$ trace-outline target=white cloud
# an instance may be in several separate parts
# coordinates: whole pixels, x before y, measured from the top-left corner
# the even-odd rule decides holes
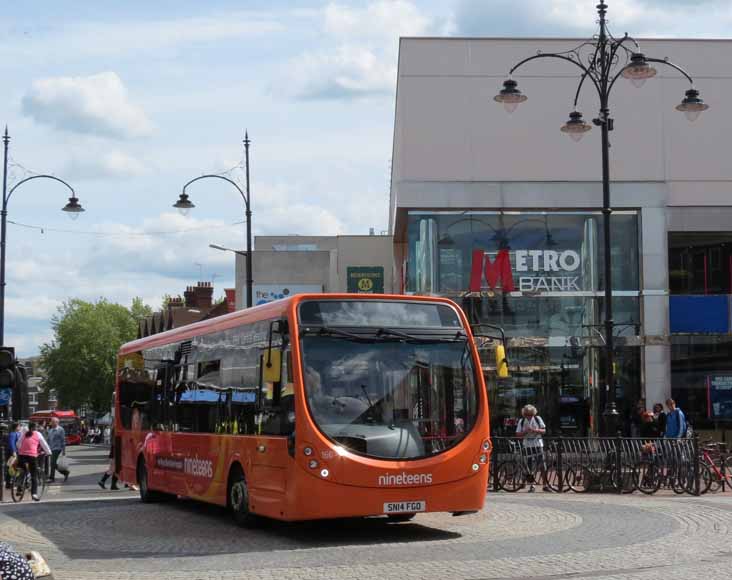
[[[93,151],[88,151],[84,157],[76,156],[71,159],[63,170],[64,175],[68,175],[75,179],[93,179],[110,177],[117,178],[137,177],[149,173],[149,168],[146,164],[134,157],[121,151],[110,151],[105,153],[97,154]]]
[[[150,19],[143,16],[132,19],[118,21],[102,20],[98,21],[81,19],[69,22],[64,22],[63,26],[47,26],[37,32],[32,24],[28,29],[33,42],[18,42],[18,38],[6,37],[0,40],[0,51],[10,58],[14,57],[25,63],[39,62],[45,65],[52,61],[63,62],[71,58],[93,58],[144,54],[160,56],[161,52],[170,51],[182,47],[264,36],[282,31],[286,27],[272,14],[249,11],[232,11],[205,16],[162,19]]]
[[[525,0],[519,3],[512,0],[458,0],[455,7],[455,34],[467,36],[588,36],[596,31],[597,14],[594,2],[579,3],[575,0]],[[614,0],[608,7],[607,18],[612,32],[620,36],[627,30],[633,37],[727,37],[729,28],[732,23],[732,5],[726,0]]]
[[[330,3],[323,10],[321,16],[321,27],[328,40],[336,46],[325,50],[305,52],[290,62],[283,80],[278,83],[281,92],[293,97],[306,100],[347,100],[375,95],[391,95],[395,89],[398,42],[400,36],[417,36],[434,32],[435,23],[418,9],[415,3],[405,0],[376,0],[361,8],[357,8],[337,3]]]
[[[49,297],[48,296],[26,296],[21,298],[15,297],[8,297],[5,304],[7,313],[15,317],[33,320],[43,320],[48,321],[56,312],[62,301]]]
[[[122,139],[149,135],[153,129],[152,123],[141,108],[130,102],[126,88],[118,75],[114,72],[104,72],[84,77],[59,77],[36,80],[22,100],[23,113],[39,123],[49,125],[55,128],[73,132]]]

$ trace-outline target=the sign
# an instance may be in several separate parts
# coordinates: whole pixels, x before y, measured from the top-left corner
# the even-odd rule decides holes
[[[12,397],[12,392],[10,388],[2,388],[0,391],[0,406],[5,406],[9,405]]]
[[[306,293],[322,293],[323,289],[321,285],[309,284],[295,284],[291,285],[273,284],[255,284],[253,287],[253,298],[254,305],[259,305],[267,303],[294,295]]]
[[[517,250],[513,252],[513,265],[508,248],[497,251],[493,259],[488,252],[478,249],[472,253],[471,275],[469,291],[477,294],[485,289],[494,290],[500,287],[503,292],[512,292],[516,290],[523,292],[564,292],[581,291],[579,270],[581,265],[580,254],[573,250],[558,251],[554,250]],[[516,288],[516,277],[518,282],[518,288]]]
[[[707,388],[708,418],[719,420],[732,420],[732,375],[707,376]]]
[[[380,294],[384,293],[384,268],[380,266],[370,266],[366,267],[347,267],[347,289],[348,293],[357,293]]]

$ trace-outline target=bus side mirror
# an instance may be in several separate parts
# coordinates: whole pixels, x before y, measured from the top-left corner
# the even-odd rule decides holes
[[[506,357],[505,348],[503,344],[497,344],[495,348],[495,355],[497,374],[498,378],[509,378],[508,362]]]
[[[276,348],[270,348],[264,351],[262,363],[263,367],[262,369],[263,383],[277,383],[281,381],[282,357],[282,351]]]

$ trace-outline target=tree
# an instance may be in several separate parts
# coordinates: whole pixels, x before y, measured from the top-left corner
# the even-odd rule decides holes
[[[117,351],[122,344],[136,338],[139,319],[150,313],[151,309],[143,303],[141,299],[135,298],[130,309],[101,299],[94,303],[73,299],[60,306],[57,314],[51,319],[54,336],[52,343],[41,346],[42,363],[47,373],[43,386],[55,390],[60,403],[63,407],[76,408],[87,405],[97,412],[103,412],[109,409],[114,387]]]

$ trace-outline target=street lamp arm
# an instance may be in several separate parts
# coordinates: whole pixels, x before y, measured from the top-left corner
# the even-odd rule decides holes
[[[249,210],[249,200],[247,196],[241,188],[231,179],[221,175],[215,174],[207,174],[195,178],[186,183],[183,187],[183,193],[185,193],[187,187],[193,183],[200,180],[210,178],[217,178],[225,181],[231,184],[238,190],[242,197],[245,203],[247,210]]]
[[[632,55],[633,51],[624,46],[624,43],[628,41],[632,42],[635,46],[636,51],[640,51],[640,45],[635,39],[631,37],[626,33],[620,40],[613,39],[613,44],[612,49],[610,54],[609,63],[613,63],[616,55],[619,49],[623,48],[628,56]]]
[[[689,82],[693,89],[694,83],[693,78],[681,67],[671,62],[667,59],[663,59],[647,58],[646,60],[649,62],[653,62],[666,65],[667,66],[674,69],[682,74]]]
[[[585,73],[583,73],[583,74],[578,85],[575,96],[573,104],[574,109],[576,110],[580,93],[585,80],[589,75],[589,71]]]
[[[694,83],[692,77],[682,68],[666,59],[646,58],[646,62],[651,62],[663,64],[676,70],[682,74],[690,83],[693,89]],[[620,69],[613,78],[608,87],[607,94],[609,95],[616,81],[621,77],[623,72],[630,67],[634,65],[630,62]]]
[[[8,193],[4,201],[4,206],[6,206],[10,199],[14,191],[21,185],[27,182],[35,179],[44,178],[51,179],[61,183],[67,187],[71,192],[72,196],[76,196],[74,190],[68,183],[61,179],[57,177],[50,175],[43,174],[39,175],[35,175],[24,179],[20,181],[11,188]]]
[[[583,72],[583,77],[589,77],[592,81],[599,94],[601,94],[601,90],[596,79],[588,68],[576,60],[565,55],[553,53],[540,53],[527,58],[519,62],[510,69],[509,75],[512,75],[518,68],[531,61],[542,58],[553,58],[563,60],[572,64],[580,68]]]

